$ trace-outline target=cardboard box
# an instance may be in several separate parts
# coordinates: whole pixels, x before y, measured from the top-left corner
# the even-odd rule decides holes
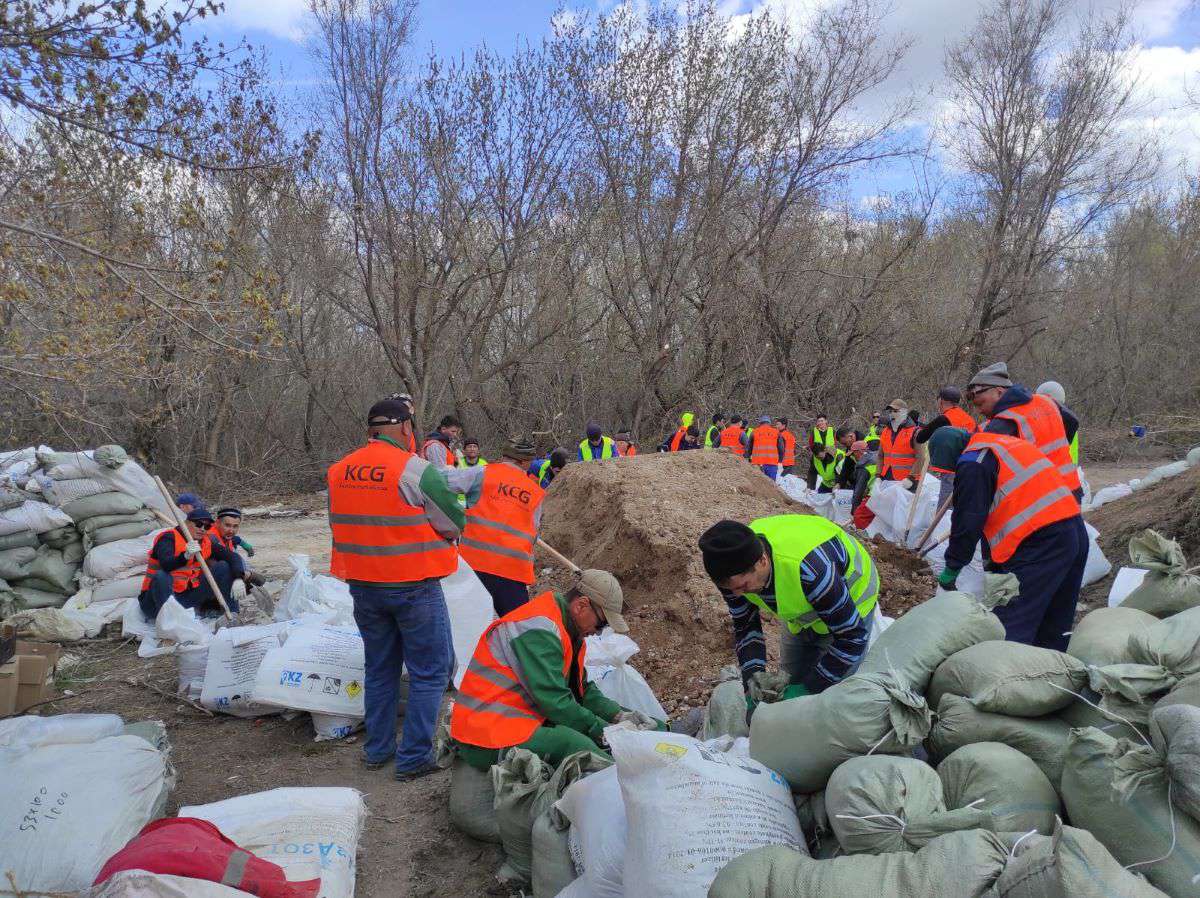
[[[19,686],[19,660],[12,660],[0,666],[0,718],[16,713],[16,705]]]
[[[19,656],[34,656],[48,659],[49,670],[53,671],[56,667],[62,652],[61,646],[55,643],[37,642],[17,639],[15,646],[15,654]]]
[[[48,683],[51,670],[51,657],[47,655],[19,655],[14,660],[18,663],[17,674],[17,690],[15,704],[15,713],[22,713],[32,705],[39,703],[50,697]]]

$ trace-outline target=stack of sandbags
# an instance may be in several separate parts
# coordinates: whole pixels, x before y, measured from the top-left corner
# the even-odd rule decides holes
[[[1141,585],[1123,600],[1120,607],[1142,610],[1161,619],[1200,605],[1200,577],[1190,571],[1183,551],[1177,542],[1170,540],[1153,530],[1147,530],[1130,540],[1129,550],[1132,566],[1147,570]]]
[[[16,610],[62,606],[76,590],[76,576],[83,557],[83,548],[69,516],[46,502],[37,494],[9,486],[0,487],[0,577],[9,583],[8,604]]]

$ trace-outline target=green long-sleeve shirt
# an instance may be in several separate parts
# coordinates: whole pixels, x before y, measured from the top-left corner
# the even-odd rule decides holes
[[[562,673],[563,646],[557,633],[542,629],[532,629],[514,638],[510,644],[517,663],[515,670],[521,683],[548,724],[570,728],[587,736],[599,745],[604,728],[624,709],[619,704],[605,696],[595,684],[590,682],[584,671],[582,694],[578,691],[580,654],[583,640],[575,631],[563,596],[556,592],[555,597],[575,650],[569,676],[566,680]],[[459,753],[474,767],[494,763],[497,750],[459,744]]]

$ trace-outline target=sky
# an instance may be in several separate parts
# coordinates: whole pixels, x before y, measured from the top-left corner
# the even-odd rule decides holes
[[[1139,86],[1138,106],[1125,126],[1131,130],[1152,129],[1157,132],[1164,155],[1163,181],[1167,185],[1200,173],[1200,0],[1143,0],[1134,7],[1133,20],[1138,41],[1134,66]],[[591,12],[610,10],[616,0],[421,0],[415,49],[422,55],[460,56],[483,44],[498,52],[507,52],[527,41],[536,42],[549,32],[551,16],[561,7]],[[912,46],[899,70],[874,100],[881,101],[912,92],[920,102],[908,136],[918,141],[927,135],[937,113],[937,92],[944,49],[966,35],[986,0],[894,0],[884,25],[892,38],[912,40]],[[210,37],[230,43],[243,39],[264,49],[281,89],[300,97],[318,81],[319,73],[306,48],[307,0],[225,0],[225,14],[202,25]],[[912,166],[905,162],[860,175],[850,186],[852,200],[865,208],[878,197],[913,186]],[[766,7],[792,17],[837,0],[718,0],[722,13],[736,18]],[[1092,8],[1105,12],[1126,4],[1126,0],[1068,0],[1081,14]],[[1188,104],[1188,88],[1197,102]]]

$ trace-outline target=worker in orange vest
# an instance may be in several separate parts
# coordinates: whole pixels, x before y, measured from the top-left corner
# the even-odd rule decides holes
[[[745,457],[748,442],[742,424],[742,418],[738,415],[733,415],[728,426],[721,431],[720,446],[728,449],[740,457]]]
[[[793,473],[796,457],[796,437],[788,428],[788,419],[780,417],[775,419],[774,426],[779,432],[782,443],[780,476]]]
[[[175,528],[161,531],[154,540],[147,557],[147,564],[138,599],[139,607],[147,621],[153,622],[164,604],[173,596],[185,608],[195,609],[198,614],[205,610],[220,612],[219,603],[202,571],[199,559],[204,559],[230,611],[236,615],[246,595],[246,567],[240,555],[217,540],[212,532],[213,516],[202,504],[194,507],[186,516],[187,536]]]
[[[939,414],[918,429],[913,442],[918,446],[928,444],[929,465],[928,472],[940,481],[939,506],[949,498],[952,492],[955,473],[954,462],[960,455],[969,437],[977,431],[978,425],[974,418],[961,408],[962,393],[956,386],[945,386],[938,391],[937,401]]]
[[[504,449],[499,463],[448,472],[447,479],[452,490],[465,497],[466,522],[459,544],[460,557],[470,565],[491,596],[496,615],[501,617],[529,600],[528,588],[535,581],[534,554],[545,490],[530,480],[525,468],[536,455],[535,447],[525,439],[513,439]]]
[[[1071,454],[1071,445],[1078,433],[1080,423],[1072,412],[1049,397],[1037,394],[1012,381],[1005,363],[1001,362],[984,368],[973,377],[968,385],[968,397],[979,411],[989,419],[983,429],[989,432],[1017,436],[1032,443],[1050,459],[1067,481],[1078,501],[1082,501],[1082,488],[1077,465]]]
[[[450,721],[450,734],[459,757],[480,771],[488,771],[505,748],[522,747],[555,766],[572,753],[586,751],[608,758],[602,731],[611,723],[629,721],[643,727],[665,729],[665,723],[628,710],[604,695],[588,678],[585,667],[586,638],[609,626],[616,633],[629,633],[623,614],[623,594],[617,579],[608,571],[584,570],[566,593],[544,592],[491,624],[480,638],[458,690]]]
[[[1014,573],[1020,585],[1019,598],[992,611],[1005,625],[1007,640],[1064,651],[1073,622],[1090,544],[1078,506],[1068,482],[1051,460],[1031,443],[1018,437],[981,431],[972,436],[956,463],[951,534],[938,584],[954,590],[959,571],[971,562],[981,537],[988,570]]]
[[[457,463],[457,458],[453,448],[454,443],[461,438],[463,429],[460,421],[455,417],[448,415],[441,419],[438,428],[427,436],[421,448],[421,456],[430,462],[442,468],[453,468]]]
[[[908,405],[904,400],[895,399],[884,409],[888,419],[885,423],[880,435],[879,462],[879,479],[886,481],[904,481],[913,477],[917,458],[914,440],[917,429],[910,416]]]
[[[619,431],[615,437],[617,453],[619,457],[633,457],[637,455],[637,448],[633,441],[629,431]]]
[[[441,468],[405,449],[412,434],[411,407],[401,400],[385,399],[372,406],[367,416],[367,443],[330,466],[327,473],[329,518],[332,535],[331,574],[347,582],[353,599],[354,618],[363,640],[365,663],[365,725],[364,764],[373,769],[393,764],[399,781],[434,773],[433,736],[439,708],[454,666],[449,619],[440,580],[458,568],[458,550],[454,543],[465,524],[465,515]],[[396,736],[400,675],[405,666],[410,676],[410,689],[399,748]]]
[[[780,432],[772,425],[770,416],[762,416],[754,430],[750,443],[750,462],[759,467],[768,478],[774,480],[778,479],[783,450],[783,441]]]

